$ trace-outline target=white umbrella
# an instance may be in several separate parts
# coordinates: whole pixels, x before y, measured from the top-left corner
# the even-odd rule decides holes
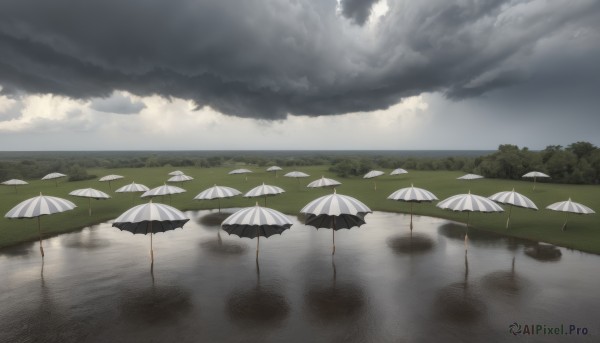
[[[378,177],[379,176],[384,175],[384,172],[376,170],[371,170],[373,171],[370,171],[362,177],[366,179]],[[374,188],[376,191],[376,182],[374,179]]]
[[[568,219],[568,213],[583,214],[594,214],[595,212],[590,208],[586,206],[579,203],[573,202],[570,198],[566,201],[554,203],[545,208],[555,211],[565,212],[565,222],[562,228],[563,232],[566,228]]]
[[[281,167],[277,166],[272,166],[266,169],[267,172],[274,172],[275,176],[276,178],[277,176],[277,171],[281,171],[282,169]]]
[[[533,190],[535,190],[536,179],[539,177],[540,178],[550,178],[550,176],[546,174],[537,171],[533,171],[525,174],[521,177],[528,178],[533,178],[534,180]]]
[[[335,187],[342,184],[341,183],[333,179],[325,178],[323,175],[322,178],[314,181],[308,184],[307,187],[312,188],[334,187]]]
[[[108,182],[109,184],[109,189],[112,190],[111,185],[111,181],[112,181],[124,178],[124,176],[111,174],[103,177],[98,180],[101,182]]]
[[[124,192],[133,192],[131,193],[140,192],[144,192],[149,190],[150,189],[146,186],[142,184],[136,184],[135,182],[131,182],[133,183],[124,186],[116,190],[115,192],[123,193]]]
[[[467,225],[467,232],[469,225],[470,212],[503,212],[503,209],[493,201],[481,196],[472,194],[470,192],[467,194],[461,194],[452,196],[440,202],[436,205],[438,208],[456,211],[467,212],[468,214],[466,227]],[[468,231],[465,235],[465,250],[467,247]]]
[[[335,252],[335,231],[341,229],[347,229],[364,224],[364,216],[368,213],[372,212],[366,205],[353,197],[337,194],[334,189],[334,194],[321,197],[312,201],[301,209],[300,212],[309,215],[305,224],[313,226],[317,228],[328,228],[332,229],[332,256]]]
[[[241,169],[236,169],[229,172],[228,174],[232,175],[239,174],[246,174],[251,173],[253,172],[247,169],[243,169],[243,168]],[[245,181],[247,181],[247,175],[245,175]]]
[[[107,199],[111,197],[107,194],[98,190],[91,188],[87,188],[85,189],[81,189],[75,190],[69,193],[69,195],[88,198],[89,202],[89,215],[91,216],[92,211],[91,210],[91,199],[97,199],[95,200],[103,199]]]
[[[17,179],[12,179],[2,182],[2,185],[13,186],[14,186],[15,192],[16,194],[17,192],[17,186],[21,185],[25,185],[29,184],[25,181]]]
[[[466,174],[462,176],[457,178],[459,180],[472,180],[485,178],[483,176],[475,174]]]
[[[153,248],[152,237],[154,233],[167,231],[182,227],[189,219],[180,211],[173,207],[163,204],[150,202],[149,203],[136,206],[128,210],[115,219],[112,226],[136,234],[146,234],[150,233],[150,245],[151,260],[153,265]]]
[[[404,169],[400,168],[396,168],[398,169],[394,169],[390,174],[391,175],[397,175],[409,173]]]
[[[173,176],[166,181],[169,182],[184,182],[193,180],[194,178],[190,176],[184,175],[186,174],[180,174],[182,175],[177,175]]]
[[[174,170],[176,171],[173,171],[167,174],[170,176],[184,175],[184,173],[183,172],[179,170]]]
[[[506,224],[506,229],[508,229],[509,225],[512,208],[514,206],[525,208],[529,209],[538,210],[537,206],[530,199],[523,195],[514,191],[514,189],[511,191],[499,192],[494,194],[488,198],[499,203],[506,204],[510,205],[509,210],[508,218]]]
[[[287,173],[284,175],[285,177],[300,178],[308,177],[311,175],[298,171],[294,171]]]
[[[242,193],[238,190],[230,187],[222,186],[218,186],[215,184],[214,186],[203,191],[193,198],[195,200],[210,200],[217,199],[218,201],[219,211],[220,213],[220,198],[231,198]]]
[[[56,185],[57,187],[58,182],[58,178],[62,178],[67,176],[66,175],[61,173],[56,172],[45,175],[42,179],[43,180],[50,180],[55,179]]]
[[[267,196],[270,196],[280,194],[286,191],[281,188],[276,186],[269,185],[265,185],[263,182],[263,184],[252,189],[245,194],[244,197],[264,197],[265,203],[265,207],[266,205],[266,200]]]
[[[132,193],[132,203],[133,201],[133,193],[140,192],[144,192],[149,190],[150,189],[146,186],[142,184],[137,184],[133,181],[132,183],[119,188],[114,192],[121,193]]]
[[[280,234],[291,227],[292,223],[287,216],[280,212],[269,208],[261,207],[257,204],[253,207],[244,208],[234,213],[225,219],[222,224],[222,229],[230,234],[234,234],[240,237],[257,238],[256,257],[258,262],[259,244],[260,235],[267,238],[275,234]]]
[[[37,217],[38,221],[38,230],[40,238],[39,245],[40,243],[40,251],[43,258],[44,256],[44,252],[42,244],[42,235],[40,223],[40,216],[44,215],[48,215],[74,209],[76,205],[68,200],[56,197],[48,196],[43,196],[40,192],[39,196],[26,200],[20,203],[10,210],[5,216],[7,218],[30,218]]]
[[[175,186],[167,185],[165,183],[165,185],[154,188],[149,190],[145,192],[141,195],[142,198],[146,197],[150,197],[159,196],[169,195],[169,200],[171,204],[171,195],[186,192],[186,190]]]
[[[298,171],[294,171],[287,173],[283,176],[286,177],[296,178],[298,182],[298,187],[299,185],[299,179],[302,178],[308,177],[311,175]]]
[[[419,203],[422,202],[431,202],[438,199],[434,194],[427,190],[420,188],[415,188],[411,183],[411,187],[405,188],[400,189],[391,194],[387,199],[399,201],[410,202],[411,217],[410,226],[411,232],[413,227],[413,220],[412,222],[413,212],[412,203],[415,202]]]

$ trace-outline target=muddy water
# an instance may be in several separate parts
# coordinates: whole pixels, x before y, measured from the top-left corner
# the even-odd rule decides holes
[[[409,234],[407,216],[377,212],[366,217],[367,226],[336,232],[336,255],[331,257],[331,230],[317,230],[297,223],[282,235],[260,240],[259,266],[255,261],[256,240],[241,239],[218,230],[224,216],[210,211],[186,212],[192,218],[185,228],[154,235],[154,269],[150,274],[149,237],[119,231],[106,223],[45,240],[46,257],[43,264],[36,243],[0,251],[0,342],[155,342],[168,341],[191,342],[367,342],[515,341],[509,327],[520,336],[539,325],[540,331],[519,338],[528,342],[567,341],[598,341],[600,334],[599,256],[471,231],[467,254],[464,242],[465,226],[435,218],[415,217],[413,235]],[[572,325],[581,330],[577,337],[543,332],[562,325],[562,332],[568,332]]]

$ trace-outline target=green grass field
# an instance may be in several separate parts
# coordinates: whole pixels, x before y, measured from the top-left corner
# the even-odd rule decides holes
[[[394,190],[412,185],[430,190],[441,200],[455,194],[471,192],[483,196],[489,196],[494,193],[514,189],[532,199],[540,210],[534,211],[513,207],[510,230],[505,229],[507,213],[497,214],[471,213],[470,223],[474,228],[540,241],[593,253],[600,253],[600,217],[596,215],[569,215],[569,224],[566,231],[560,231],[566,215],[545,209],[548,204],[569,199],[586,205],[596,211],[600,210],[600,186],[551,184],[538,182],[535,191],[531,190],[534,183],[527,181],[485,179],[470,181],[455,180],[462,172],[430,171],[410,171],[409,175],[389,176],[390,170],[384,170],[387,174],[375,179],[378,187],[375,191],[373,179],[367,180],[360,177],[340,178],[328,172],[328,166],[299,167],[295,169],[308,173],[311,177],[298,180],[281,176],[293,169],[287,168],[276,177],[263,168],[249,167],[255,172],[247,175],[247,182],[244,175],[228,175],[228,171],[243,166],[202,169],[193,167],[185,168],[91,169],[87,171],[100,177],[110,174],[124,175],[124,179],[112,182],[112,192],[107,183],[94,180],[75,182],[60,181],[56,187],[54,181],[28,180],[29,184],[18,188],[16,194],[13,187],[5,186],[0,189],[0,211],[3,215],[19,202],[42,193],[71,200],[78,206],[75,210],[42,217],[41,222],[44,237],[74,230],[113,219],[131,207],[148,201],[130,193],[114,193],[115,189],[132,182],[141,183],[151,188],[164,184],[170,171],[179,169],[196,180],[176,185],[188,190],[184,194],[172,195],[172,205],[181,210],[195,210],[217,208],[217,201],[198,201],[192,199],[201,191],[215,184],[233,187],[245,192],[263,182],[281,187],[286,190],[284,194],[268,198],[267,206],[295,216],[304,205],[320,196],[331,193],[330,189],[309,189],[305,186],[322,175],[336,179],[343,184],[337,189],[338,193],[355,197],[376,211],[405,212],[410,211],[410,204],[386,199]],[[38,239],[36,219],[11,219],[1,218],[0,223],[0,247]],[[442,210],[435,207],[435,203],[413,204],[414,213],[466,222],[467,214]],[[67,195],[73,190],[88,187],[100,189],[113,197],[107,200],[92,200],[92,215],[88,216],[88,199]],[[221,207],[244,207],[253,205],[257,200],[264,205],[264,199],[252,199],[239,197],[221,200]],[[408,222],[398,224],[399,230],[408,230]],[[169,197],[159,198],[153,201],[169,203]]]

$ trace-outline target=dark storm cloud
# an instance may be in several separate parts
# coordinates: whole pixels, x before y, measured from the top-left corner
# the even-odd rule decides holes
[[[549,63],[597,79],[599,70],[582,70],[591,64],[578,62],[600,60],[597,44],[600,22],[600,2],[593,0],[549,0],[512,1],[472,0],[457,2],[444,0],[388,1],[390,9],[376,26],[363,25],[374,1],[342,1],[342,16],[336,14],[337,1],[289,0],[204,1],[198,0],[178,0],[166,1],[132,0],[74,1],[8,0],[0,2],[0,84],[3,92],[54,93],[76,98],[108,97],[116,90],[125,90],[138,95],[156,94],[194,100],[199,107],[207,105],[229,115],[273,119],[283,118],[288,114],[326,115],[387,108],[404,97],[425,92],[442,92],[452,98],[473,97],[500,88],[521,84],[546,71],[543,66]],[[567,86],[574,79],[561,80]]]
[[[91,102],[90,107],[95,110],[103,112],[121,114],[136,114],[146,107],[143,103],[134,101],[120,94],[116,93],[110,97],[97,99]]]
[[[341,6],[342,14],[346,17],[350,19],[359,25],[363,25],[369,17],[370,13],[371,15],[372,6],[380,0],[341,0]]]

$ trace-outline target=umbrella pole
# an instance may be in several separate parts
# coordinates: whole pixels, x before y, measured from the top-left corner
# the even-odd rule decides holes
[[[267,205],[267,196],[266,195],[264,196],[265,208]]]
[[[332,223],[332,246],[333,244],[332,251],[332,255],[336,254],[335,253],[335,218],[333,218]]]
[[[89,202],[89,206],[88,206],[89,208],[88,213],[89,211],[89,216],[91,216],[91,198],[88,198]]]
[[[152,225],[152,221],[150,221],[150,239],[151,247],[150,245],[151,261],[151,265],[153,266],[154,259],[153,258],[153,238]]]
[[[510,218],[511,214],[513,205],[510,205],[509,209],[508,218],[506,224],[506,228],[508,231],[509,227]]]
[[[220,205],[220,198],[218,198],[218,212],[220,213],[221,206]]]
[[[38,230],[40,239],[39,242],[39,246],[42,257],[43,259],[44,257],[44,252],[42,244],[42,235],[41,231],[40,216],[37,217],[38,223]]]
[[[17,185],[14,185],[15,193],[18,193],[17,189]]]
[[[259,242],[260,240],[259,229],[257,226],[256,236],[257,234],[257,238],[256,255],[256,260],[258,264],[259,248]]]
[[[469,224],[470,212],[466,212],[468,213],[467,225],[466,230],[464,243],[465,247],[465,253],[468,249],[468,234]]]
[[[570,212],[564,212],[566,213],[565,216],[565,221],[562,227],[562,231],[565,231],[566,229],[568,218],[568,213]]]
[[[411,201],[410,206],[411,213],[410,216],[410,228],[412,234],[413,224],[413,205]]]
[[[535,190],[536,181],[536,177],[534,177],[534,181],[533,190]]]

